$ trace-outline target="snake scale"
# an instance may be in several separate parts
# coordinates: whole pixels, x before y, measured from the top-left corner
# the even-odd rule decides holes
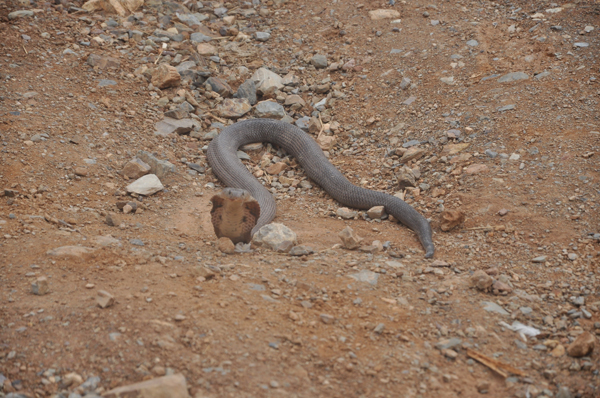
[[[272,195],[248,170],[237,156],[237,150],[242,146],[250,143],[267,142],[277,145],[296,158],[305,171],[308,177],[322,188],[337,201],[346,206],[359,209],[368,209],[374,206],[383,205],[386,212],[416,233],[425,251],[425,258],[431,258],[434,254],[434,245],[432,239],[432,232],[429,222],[409,204],[398,198],[388,194],[359,187],[353,184],[346,178],[328,160],[319,146],[313,138],[296,126],[280,121],[269,119],[253,119],[238,122],[227,127],[210,143],[207,153],[207,159],[214,173],[221,182],[230,187],[245,189],[257,200],[260,206],[260,216],[251,234],[273,220],[276,214],[276,202]]]

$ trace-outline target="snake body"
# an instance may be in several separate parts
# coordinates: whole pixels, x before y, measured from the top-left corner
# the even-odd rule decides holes
[[[242,146],[250,143],[267,142],[277,145],[296,158],[305,171],[308,177],[320,186],[337,201],[346,206],[359,209],[368,209],[374,206],[383,205],[386,212],[416,233],[425,251],[425,257],[430,258],[434,253],[434,245],[432,239],[432,231],[428,221],[410,205],[398,198],[388,194],[355,186],[330,163],[315,140],[299,128],[287,123],[270,119],[252,119],[239,122],[227,127],[209,144],[207,158],[214,173],[222,183],[230,187],[245,189],[257,200],[260,206],[260,216],[251,234],[273,220],[276,214],[276,202],[272,195],[248,170],[237,156],[237,150]]]

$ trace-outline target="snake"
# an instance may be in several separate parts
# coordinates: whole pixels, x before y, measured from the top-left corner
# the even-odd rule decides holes
[[[360,187],[353,184],[329,161],[318,144],[312,137],[297,126],[279,120],[269,119],[250,119],[237,122],[223,129],[210,143],[207,150],[207,159],[215,176],[228,187],[246,190],[256,199],[260,207],[260,215],[251,232],[253,236],[263,226],[270,223],[276,217],[276,201],[272,194],[255,178],[238,157],[237,152],[240,147],[251,143],[268,142],[281,148],[294,157],[304,169],[307,176],[338,202],[347,207],[364,210],[377,206],[384,206],[385,212],[416,233],[419,240],[424,249],[426,258],[433,257],[435,249],[432,237],[432,230],[428,220],[410,205],[401,199],[389,194]]]

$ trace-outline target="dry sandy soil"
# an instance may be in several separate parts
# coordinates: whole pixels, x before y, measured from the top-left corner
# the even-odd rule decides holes
[[[10,393],[33,397],[95,396],[110,389],[167,374],[182,373],[193,397],[474,397],[600,397],[598,348],[573,355],[577,337],[600,335],[599,245],[600,155],[600,5],[594,1],[428,1],[290,1],[147,3],[132,17],[80,10],[82,3],[2,0],[0,4],[0,365],[0,397]],[[220,186],[204,156],[211,134],[235,120],[219,116],[218,107],[224,99],[202,82],[209,76],[223,79],[234,91],[261,66],[289,79],[286,86],[261,97],[283,105],[290,122],[311,115],[330,125],[322,134],[336,137],[328,157],[353,183],[392,194],[404,191],[407,202],[432,221],[436,258],[428,260],[413,232],[393,221],[368,219],[361,210],[352,220],[338,217],[339,204],[318,188],[298,185],[305,177],[301,167],[274,147],[249,152],[248,167],[260,176],[267,157],[278,156],[288,165],[281,175],[260,177],[277,197],[277,221],[291,228],[315,253],[296,257],[262,248],[229,256],[218,251],[210,220],[210,198]],[[176,173],[163,178],[164,190],[147,197],[127,195],[123,168],[141,149],[175,165]],[[185,99],[193,103],[194,133],[157,135],[155,124]],[[185,78],[176,86],[160,90],[151,84],[153,70],[162,62],[177,66],[191,59],[194,81]],[[348,225],[364,238],[363,250],[344,250],[337,234]],[[448,209],[464,213],[465,222],[448,232],[440,230],[441,216]],[[190,39],[195,31],[213,37],[214,55],[201,55]],[[398,175],[404,164],[417,176],[416,189],[400,189]],[[207,19],[191,28],[179,21],[176,13],[200,13]],[[524,339],[508,327],[517,321],[540,332]],[[90,66],[90,54],[116,59],[114,67]],[[114,305],[102,309],[96,302],[99,289],[111,293]],[[474,352],[513,368],[496,369],[472,358]],[[32,282],[46,277],[48,294],[32,294]],[[372,19],[368,12],[379,9],[398,11],[392,18]],[[124,215],[116,203],[134,201],[139,210]],[[53,250],[66,246],[88,248],[58,256]],[[173,36],[164,45],[155,38],[157,29]],[[9,12],[33,9],[33,14],[9,19]],[[300,105],[284,105],[294,93],[302,98]],[[408,162],[402,155],[417,148],[420,155]],[[313,59],[315,53],[326,56],[327,69]],[[382,252],[369,247],[374,240],[386,243]],[[361,272],[374,284],[350,277]],[[116,226],[107,225],[107,214],[117,219]],[[501,313],[488,311],[491,301]]]

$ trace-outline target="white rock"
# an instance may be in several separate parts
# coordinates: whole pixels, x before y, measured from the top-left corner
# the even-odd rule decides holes
[[[270,93],[282,88],[283,88],[282,77],[271,71],[265,68],[260,68],[253,74],[252,79],[255,83],[257,91],[260,94]]]
[[[164,189],[164,187],[161,182],[159,178],[154,174],[148,174],[138,179],[126,187],[127,192],[132,193],[148,196],[153,194]]]
[[[265,246],[277,252],[289,252],[292,248],[298,244],[297,235],[289,228],[282,224],[277,223],[273,223],[261,227],[257,233],[253,237],[252,242],[258,246]]]

